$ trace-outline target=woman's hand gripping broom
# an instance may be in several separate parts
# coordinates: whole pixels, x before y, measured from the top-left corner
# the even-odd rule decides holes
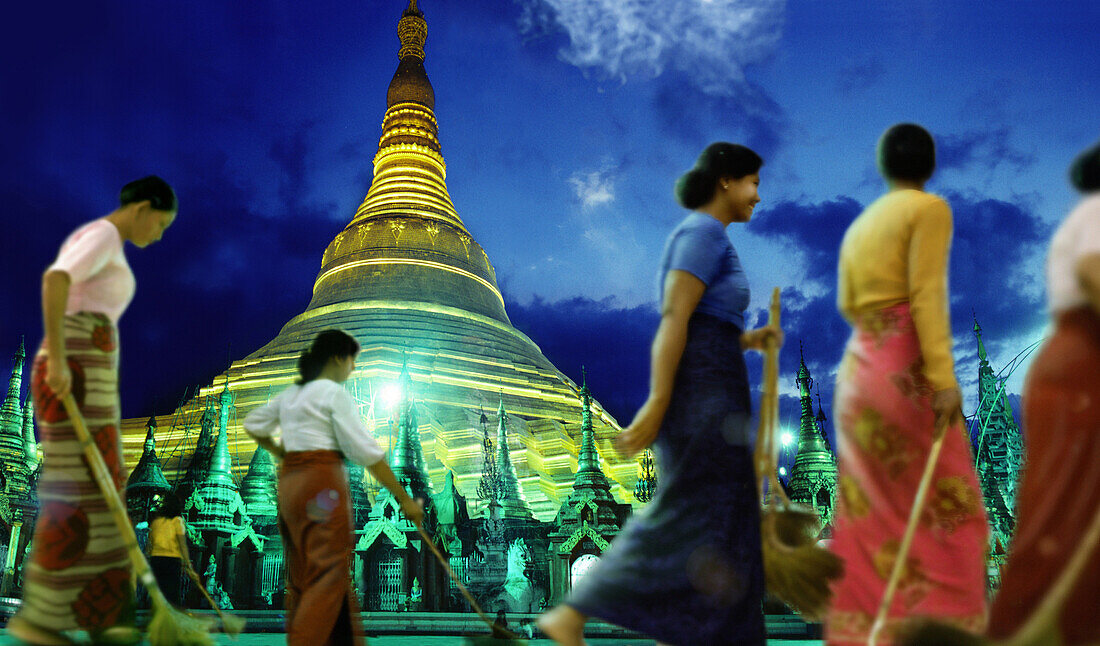
[[[758,490],[762,505],[761,517],[762,549],[767,591],[811,620],[821,620],[832,596],[828,583],[841,575],[842,565],[838,557],[817,544],[820,532],[820,520],[812,508],[790,502],[777,477],[778,453],[776,434],[778,414],[778,343],[773,337],[765,341],[764,382],[755,455]],[[780,289],[774,288],[767,324],[780,327]]]
[[[148,626],[148,640],[152,646],[211,646],[213,641],[209,633],[211,626],[210,622],[186,614],[172,607],[160,590],[138,543],[124,506],[106,464],[85,424],[84,419],[72,395],[68,394],[61,399],[68,413],[92,474],[106,502],[121,535],[134,568],[136,577],[144,584],[153,602],[153,615]]]

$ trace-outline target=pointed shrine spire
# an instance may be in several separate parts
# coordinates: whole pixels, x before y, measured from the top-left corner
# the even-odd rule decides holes
[[[392,469],[398,481],[410,485],[413,497],[425,497],[431,494],[432,486],[426,471],[415,402],[412,397],[412,381],[406,356],[403,361],[399,382],[402,393],[397,415],[398,437],[392,451]]]
[[[34,431],[34,407],[32,395],[28,394],[24,403],[23,410],[23,434],[24,450],[26,457],[28,466],[31,471],[37,468],[38,464],[37,442]]]
[[[603,477],[600,467],[600,459],[595,446],[595,436],[592,425],[592,415],[591,411],[592,401],[591,394],[586,382],[586,372],[582,366],[582,386],[581,391],[582,413],[582,444],[578,456],[578,478],[583,473],[597,472]]]
[[[974,318],[974,325],[973,330],[977,339],[978,345],[978,354],[980,361],[980,365],[984,366],[988,365],[987,355],[981,335],[982,329],[976,318],[976,314],[973,314]]]
[[[142,456],[128,478],[126,488],[128,499],[132,494],[148,496],[144,499],[150,501],[153,494],[162,494],[170,491],[171,487],[164,476],[160,463],[155,451],[155,432],[157,428],[155,417],[151,417],[147,423],[147,434],[144,444]]]
[[[13,358],[15,362],[9,380],[8,388],[0,410],[0,431],[7,431],[9,425],[20,430],[16,433],[21,435],[22,418],[20,402],[22,383],[22,378],[25,361],[25,354],[24,341],[21,336],[19,347]]]
[[[500,484],[499,501],[503,509],[503,516],[513,518],[532,518],[532,513],[521,491],[516,470],[511,460],[507,434],[507,422],[508,416],[504,407],[503,394],[501,391],[498,409],[498,426],[496,452],[496,469]]]

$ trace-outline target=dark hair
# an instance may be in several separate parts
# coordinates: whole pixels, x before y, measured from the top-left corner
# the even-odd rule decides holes
[[[758,172],[763,164],[762,158],[752,150],[744,146],[725,142],[716,142],[711,144],[702,152],[693,168],[679,178],[674,189],[678,202],[687,209],[695,209],[707,203],[713,198],[717,180],[726,177],[738,179]]]
[[[162,497],[158,506],[152,512],[150,518],[156,518],[160,517],[167,518],[173,518],[181,516],[183,504],[179,496],[174,492],[168,492]]]
[[[315,338],[310,348],[301,353],[298,365],[301,378],[297,383],[305,384],[318,378],[330,358],[352,356],[358,354],[360,347],[357,341],[351,336],[341,330],[331,329],[320,332]]]
[[[888,179],[905,180],[923,182],[931,177],[935,168],[935,144],[929,132],[919,125],[908,123],[902,123],[889,127],[879,139],[876,152],[877,162],[881,173]]]
[[[1070,179],[1075,188],[1084,193],[1100,191],[1100,141],[1076,157],[1069,170]]]
[[[151,175],[131,182],[123,187],[120,193],[120,206],[125,206],[132,203],[136,203],[148,200],[153,209],[161,211],[178,212],[178,200],[176,194],[168,183],[158,176]]]

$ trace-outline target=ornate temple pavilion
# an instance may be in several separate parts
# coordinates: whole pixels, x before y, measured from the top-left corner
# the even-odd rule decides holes
[[[394,447],[397,429],[391,419],[387,393],[396,385],[403,365],[407,365],[425,468],[436,491],[443,487],[449,470],[459,492],[473,501],[482,466],[480,410],[502,406],[508,415],[510,434],[506,450],[523,497],[511,503],[516,509],[527,508],[540,520],[552,520],[573,486],[580,444],[581,398],[579,387],[547,360],[535,343],[511,325],[490,259],[460,217],[448,193],[433,90],[424,66],[427,23],[413,0],[398,21],[399,63],[388,89],[372,183],[356,214],[324,251],[307,310],[291,319],[273,340],[229,368],[178,410],[158,417],[158,444],[168,480],[185,468],[198,440],[203,410],[227,385],[235,403],[226,438],[236,478],[242,477],[256,447],[239,426],[243,416],[297,379],[297,358],[320,330],[340,328],[354,335],[363,348],[348,387],[360,402],[363,415],[384,448]],[[638,465],[607,450],[619,425],[593,401],[595,443],[617,499],[631,501]],[[124,451],[128,466],[136,464],[144,451],[145,419],[123,421]]]

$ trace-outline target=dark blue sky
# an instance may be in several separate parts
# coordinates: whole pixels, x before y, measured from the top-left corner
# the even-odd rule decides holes
[[[625,424],[646,393],[649,341],[656,324],[653,274],[665,235],[685,213],[672,201],[671,185],[709,141],[721,139],[747,143],[766,157],[760,192],[764,200],[751,224],[729,229],[754,288],[752,318],[760,314],[773,284],[783,288],[789,342],[782,355],[784,388],[792,394],[800,340],[829,412],[833,377],[848,332],[834,306],[836,249],[846,225],[883,189],[873,170],[872,147],[884,127],[906,119],[927,125],[939,142],[940,171],[928,187],[950,199],[957,220],[951,272],[957,369],[972,408],[976,370],[971,311],[978,313],[997,370],[1044,332],[1043,260],[1048,236],[1076,199],[1064,176],[1071,158],[1100,134],[1095,109],[1100,90],[1095,44],[1100,8],[1092,1],[965,3],[931,0],[883,3],[846,1],[620,0],[420,0],[429,25],[426,68],[434,86],[448,185],[458,212],[494,263],[512,320],[566,373],[578,380],[583,362],[596,396]],[[11,355],[23,334],[32,345],[40,340],[39,276],[70,229],[110,211],[122,183],[157,172],[176,186],[182,203],[179,219],[159,245],[128,253],[140,287],[122,323],[124,416],[170,411],[183,393],[262,345],[306,306],[324,247],[346,225],[369,187],[388,83],[397,64],[396,26],[404,0],[238,3],[194,2],[33,5],[8,9],[0,75],[0,195],[3,211],[0,354]],[[788,398],[782,421],[797,423]],[[1018,393],[1023,368],[1008,383]]]

